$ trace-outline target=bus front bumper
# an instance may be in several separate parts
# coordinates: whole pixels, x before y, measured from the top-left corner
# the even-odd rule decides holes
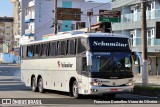
[[[133,92],[134,85],[130,86],[120,87],[105,87],[95,86],[91,86],[89,91],[88,94],[90,95],[94,95],[109,94],[117,94],[121,93],[119,94],[124,93],[129,93]]]

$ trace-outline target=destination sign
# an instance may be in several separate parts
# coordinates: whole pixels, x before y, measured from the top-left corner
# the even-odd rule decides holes
[[[97,38],[91,37],[89,39],[90,51],[95,51],[93,52],[98,51],[130,51],[128,38],[122,38],[108,37],[101,37]]]

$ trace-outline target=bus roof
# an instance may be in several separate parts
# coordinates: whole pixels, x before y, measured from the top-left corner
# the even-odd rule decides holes
[[[119,34],[107,33],[88,33],[82,32],[84,33],[80,32],[82,33],[72,33],[68,32],[70,33],[58,34],[56,35],[51,37],[48,39],[47,40],[33,41],[21,44],[22,45],[26,45],[40,43],[47,42],[55,40],[67,39],[70,38],[85,37],[85,38],[92,37],[111,37],[115,38],[113,37],[118,38],[129,38],[127,36]]]

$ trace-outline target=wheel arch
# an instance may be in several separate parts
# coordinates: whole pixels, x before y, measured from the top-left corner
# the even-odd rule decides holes
[[[33,73],[31,77],[31,81],[30,85],[32,86],[32,84],[33,82],[32,83],[34,77],[36,79],[35,75]]]
[[[76,81],[76,78],[75,77],[71,77],[69,83],[69,92],[72,97],[72,86],[74,81]]]

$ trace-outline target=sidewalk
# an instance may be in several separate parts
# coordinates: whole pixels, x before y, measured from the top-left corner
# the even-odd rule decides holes
[[[148,77],[148,81],[149,85],[151,85],[158,86],[156,85],[160,86],[160,74],[159,76],[155,75],[149,75]],[[134,78],[135,84],[142,84],[142,75],[138,74],[137,74],[133,76],[135,77]]]
[[[13,64],[15,63],[0,63],[0,66],[20,66],[20,64],[15,64],[17,63]]]

